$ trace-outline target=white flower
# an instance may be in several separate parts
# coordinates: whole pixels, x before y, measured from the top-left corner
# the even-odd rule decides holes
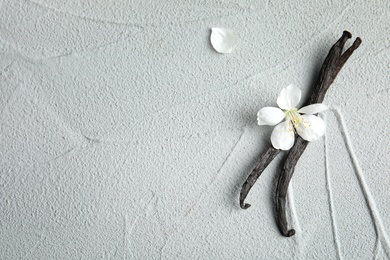
[[[277,149],[288,150],[293,146],[295,138],[295,132],[307,141],[314,141],[325,134],[325,124],[322,119],[314,115],[327,109],[326,105],[320,104],[314,104],[297,109],[296,106],[299,102],[301,98],[301,93],[300,89],[290,84],[289,86],[283,89],[277,99],[277,103],[280,108],[272,107],[265,107],[260,110],[257,115],[258,125],[276,125],[272,133],[271,138],[272,145]],[[281,122],[285,117],[285,121]]]

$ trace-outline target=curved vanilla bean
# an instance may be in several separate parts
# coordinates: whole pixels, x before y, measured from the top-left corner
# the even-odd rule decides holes
[[[298,136],[295,142],[293,147],[290,149],[285,162],[279,176],[276,191],[275,205],[276,211],[276,221],[279,228],[282,234],[287,237],[293,236],[295,233],[294,229],[289,230],[287,226],[286,203],[287,192],[290,180],[294,172],[294,169],[300,157],[303,153],[305,149],[308,144],[309,143]]]
[[[351,38],[351,34],[345,30],[342,36],[333,46],[330,50],[321,68],[317,84],[314,88],[313,92],[306,104],[307,105],[318,103],[322,103],[326,93],[330,86],[345,63],[354,51],[358,48],[361,43],[361,39],[357,38],[349,49],[348,49],[343,53],[343,48],[347,39]],[[283,167],[279,175],[275,200],[276,218],[276,222],[282,234],[287,237],[293,236],[296,233],[294,229],[289,230],[287,226],[286,201],[288,186],[294,171],[295,166],[307,146],[308,142],[304,140],[299,136],[296,136],[296,141],[290,150],[287,156]]]
[[[255,167],[252,171],[243,185],[241,189],[240,196],[240,206],[242,209],[246,209],[250,207],[251,205],[247,203],[243,203],[246,197],[250,190],[253,186],[264,170],[275,157],[279,154],[281,150],[277,149],[276,149],[272,146],[270,146],[264,154],[260,157],[258,162],[257,162]]]

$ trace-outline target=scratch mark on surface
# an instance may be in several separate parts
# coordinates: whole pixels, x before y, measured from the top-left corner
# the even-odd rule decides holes
[[[153,208],[152,203],[153,203],[157,204],[158,202],[158,198],[156,198],[156,196],[154,192],[152,192],[152,196],[150,200],[148,202],[144,208],[144,212],[147,216],[150,212],[150,211],[155,210],[156,204]]]
[[[123,37],[123,33],[120,33],[117,40],[106,42],[106,43],[88,48],[73,51],[69,51],[65,53],[57,55],[46,57],[43,58],[38,60],[38,61],[42,61],[54,59],[58,58],[58,59],[75,55],[79,55],[86,52],[91,51],[97,50],[103,48],[111,46],[131,38],[134,35],[127,34],[127,35]]]
[[[58,54],[50,54],[53,56],[44,56],[32,57],[24,54],[20,49],[27,48],[33,48],[27,45],[22,45],[6,41],[4,39],[0,39],[1,43],[2,43],[8,46],[17,54],[19,58],[26,62],[34,65],[41,64],[42,61],[45,61],[58,58],[69,57],[69,56],[81,54],[88,51],[92,51],[119,43],[128,39],[134,35],[128,34],[123,37],[123,33],[119,33],[118,39],[104,43],[103,44],[83,49],[77,49],[73,51],[68,51]],[[33,47],[40,50],[45,52],[49,49],[35,46]]]
[[[235,143],[228,155],[223,162],[221,166],[218,170],[217,173],[219,174],[222,170],[225,165],[229,160],[233,152],[240,142],[245,132],[245,128],[240,135],[238,139]],[[214,182],[217,178],[217,177],[214,180]]]
[[[125,219],[124,238],[124,252],[123,259],[126,259],[127,254],[127,250],[129,250],[131,255],[134,257],[133,253],[130,247],[131,247],[131,237],[132,233],[136,230],[136,226],[138,222],[140,217],[137,215],[133,221],[130,227],[131,228],[128,228],[129,222],[128,216],[126,213]]]
[[[153,192],[151,198],[148,202],[143,208],[142,213],[137,215],[132,222],[131,226],[129,228],[129,218],[128,214],[125,214],[124,219],[123,241],[123,249],[124,247],[123,258],[124,260],[127,259],[127,252],[128,250],[134,259],[134,257],[133,253],[131,249],[131,236],[136,230],[137,225],[140,219],[140,216],[146,215],[148,213],[149,207],[155,200],[156,202],[156,196]]]
[[[165,239],[163,246],[160,248],[159,253],[160,257],[159,258],[160,260],[163,259],[163,253],[165,252],[163,252],[167,245],[169,240],[170,240],[170,239],[172,235],[170,236],[169,237]]]
[[[67,150],[61,154],[45,162],[48,163],[54,161],[70,153],[78,147],[79,146],[74,146],[76,147],[73,147]]]
[[[136,226],[139,220],[139,216],[136,216],[132,223],[132,224],[129,230],[129,234],[128,236],[129,238],[136,229]]]
[[[340,241],[338,235],[338,229],[336,220],[335,216],[335,212],[331,182],[330,172],[329,168],[327,143],[326,134],[324,136],[324,152],[325,172],[326,188],[328,197],[329,209],[331,217],[331,223],[332,227],[333,239],[338,259],[342,260],[343,259],[340,247]]]
[[[189,209],[186,215],[188,215],[192,212],[193,212],[196,207],[203,198],[206,193],[215,183],[218,179],[221,174],[222,174],[222,170],[231,157],[233,152],[240,142],[245,132],[245,129],[244,129],[237,140],[232,148],[229,153],[224,160],[221,166],[217,171],[216,175],[215,176],[212,180],[201,193],[198,197],[198,198],[192,205]]]
[[[183,223],[177,227],[171,232],[170,232],[168,236],[166,232],[165,235],[165,239],[164,243],[160,249],[159,252],[160,256],[160,260],[163,259],[164,251],[168,245],[168,243],[175,234],[178,233],[185,228],[188,224],[189,223],[185,222]]]
[[[72,16],[81,19],[104,24],[108,24],[120,26],[126,26],[139,28],[143,29],[146,28],[142,25],[135,23],[127,23],[109,20],[107,20],[96,18],[86,16],[82,16],[74,13],[68,12],[49,6],[43,4],[33,0],[24,0],[27,2],[31,3],[40,7],[48,10],[66,15]]]
[[[312,35],[312,37],[322,37],[322,35],[326,32],[333,26],[336,24],[338,24],[343,16],[344,16],[346,12],[350,10],[351,6],[355,5],[355,3],[351,2],[345,8],[334,20],[329,22],[328,24],[329,24],[325,29],[317,33]]]
[[[131,143],[126,143],[126,146],[122,162],[120,165],[118,161],[118,165],[115,169],[115,170],[106,175],[102,178],[101,183],[105,183],[106,179],[114,174],[118,173],[122,167],[126,164],[128,160],[128,156],[131,151],[130,147]]]
[[[339,109],[332,109],[341,127],[342,136],[353,166],[355,174],[359,183],[360,187],[365,199],[375,230],[378,242],[378,244],[380,243],[385,251],[386,255],[390,258],[390,244],[389,239],[386,232],[380,215],[376,205],[375,200],[365,179],[365,176],[361,168],[357,158],[354,151],[345,122],[344,118],[342,114]]]
[[[82,134],[87,141],[93,143],[100,143],[100,139],[90,137],[86,136],[88,135]]]

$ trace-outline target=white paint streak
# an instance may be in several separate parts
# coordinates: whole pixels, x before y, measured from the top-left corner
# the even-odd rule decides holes
[[[297,212],[296,211],[295,201],[294,197],[294,193],[293,188],[292,181],[290,181],[290,185],[288,189],[288,196],[289,204],[291,209],[292,217],[293,228],[299,233],[301,233],[301,229],[299,221]]]
[[[330,172],[328,159],[329,157],[327,146],[327,142],[326,135],[325,133],[323,143],[324,141],[324,151],[325,171],[326,187],[328,198],[329,208],[331,219],[333,238],[333,239],[335,246],[336,254],[339,260],[343,259],[340,245],[340,241],[338,233],[337,223],[335,215],[336,215],[334,203],[333,199],[333,195],[331,181],[331,174]]]
[[[376,205],[375,200],[371,192],[357,158],[355,154],[345,122],[344,118],[342,114],[339,109],[332,109],[340,124],[345,145],[347,149],[358,181],[366,202],[368,208],[370,213],[377,237],[380,242],[377,244],[381,243],[386,254],[390,259],[390,244],[389,239],[383,224],[382,219],[380,215]]]
[[[292,181],[291,179],[290,184],[288,190],[287,199],[288,197],[288,203],[290,207],[292,221],[291,222],[292,227],[291,228],[295,229],[296,233],[293,237],[295,241],[295,247],[296,253],[295,251],[295,256],[299,258],[303,252],[302,249],[302,244],[303,240],[301,239],[302,229],[301,229],[296,209],[294,196],[293,185]]]
[[[374,255],[373,259],[376,260],[379,258],[380,250],[380,239],[379,241],[378,236],[375,242],[375,246]]]

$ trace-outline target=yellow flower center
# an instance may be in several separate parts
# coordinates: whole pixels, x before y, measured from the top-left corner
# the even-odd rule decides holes
[[[284,112],[286,116],[290,121],[289,122],[291,129],[288,130],[291,131],[295,130],[296,133],[300,133],[304,131],[307,128],[311,126],[308,122],[306,122],[304,117],[303,117],[299,114],[298,109],[295,108]]]

